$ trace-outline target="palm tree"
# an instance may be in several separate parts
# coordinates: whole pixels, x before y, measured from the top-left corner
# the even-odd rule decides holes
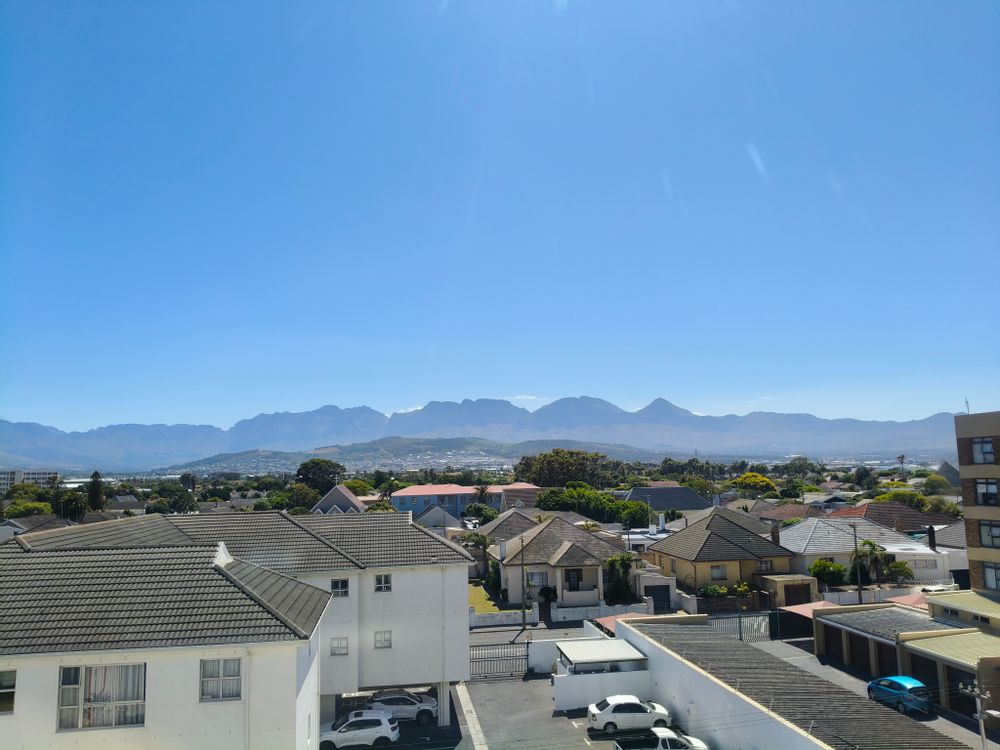
[[[907,457],[903,454],[900,455],[895,458],[900,464],[900,475],[901,479],[905,477],[905,469],[904,465]]]
[[[460,539],[462,546],[468,549],[480,552],[479,556],[482,560],[484,569],[481,577],[485,577],[486,552],[494,543],[494,539],[487,535],[477,531],[470,531],[461,535]],[[477,574],[480,570],[480,560],[476,559]]]
[[[879,573],[888,566],[889,562],[887,554],[881,547],[871,540],[865,539],[851,555],[851,561],[852,565],[862,565],[867,569],[877,585],[879,585]]]
[[[480,484],[475,486],[476,497],[476,501],[485,504],[489,505],[489,486],[485,484]]]

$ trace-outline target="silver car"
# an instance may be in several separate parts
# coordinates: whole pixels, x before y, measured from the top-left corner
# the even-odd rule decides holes
[[[429,725],[438,715],[438,701],[430,696],[417,694],[404,690],[386,690],[374,693],[366,702],[367,709],[387,711],[395,720],[415,720],[422,725]]]

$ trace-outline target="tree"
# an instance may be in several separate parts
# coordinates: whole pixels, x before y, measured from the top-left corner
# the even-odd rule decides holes
[[[927,496],[938,495],[943,494],[949,491],[951,486],[947,479],[938,474],[930,474],[924,481],[920,489],[921,493]]]
[[[907,457],[903,454],[897,456],[896,461],[898,461],[900,465],[900,477],[905,479],[905,462]]]
[[[91,476],[90,482],[88,483],[87,498],[90,510],[98,511],[104,508],[105,502],[105,497],[104,486],[99,472],[95,470]]]
[[[631,554],[626,552],[610,557],[606,562],[608,573],[608,585],[605,594],[605,601],[609,604],[630,601],[634,598],[629,575],[633,565],[633,558]]]
[[[489,486],[486,484],[480,484],[475,487],[476,493],[475,497],[477,502],[475,503],[487,505],[490,499]]]
[[[190,473],[185,473],[181,475],[179,482],[182,486],[189,491],[194,491],[196,484],[196,476]]]
[[[374,491],[373,486],[363,479],[355,478],[343,482],[344,486],[348,488],[352,493],[359,497],[369,495]]]
[[[623,463],[612,461],[602,454],[556,448],[551,451],[532,456],[523,456],[514,468],[516,478],[541,486],[554,487],[565,487],[569,481],[582,481],[594,487],[614,486],[613,477],[617,474],[622,474]]]
[[[828,586],[838,586],[843,584],[847,573],[847,569],[843,564],[821,559],[813,562],[808,569],[808,573],[819,581]]]
[[[771,480],[759,473],[755,472],[746,472],[741,475],[734,481],[734,485],[744,494],[752,499],[756,498],[767,492],[776,492],[777,488]]]
[[[585,531],[592,532],[600,531],[601,529],[600,524],[594,521],[587,521],[582,523],[578,524],[578,528]]]
[[[44,492],[43,488],[35,484],[23,483],[19,483],[11,486],[4,496],[4,500],[12,502],[30,501],[34,501],[40,497]]]
[[[942,497],[935,496],[926,498],[926,503],[925,512],[933,512],[946,513],[961,519],[963,514],[961,506]]]
[[[288,489],[288,503],[291,508],[302,508],[311,509],[322,497],[320,493],[314,488],[303,483],[293,483]]]
[[[311,488],[323,496],[338,483],[342,475],[346,472],[346,468],[341,464],[327,459],[314,458],[304,462],[299,466],[294,480]]]
[[[874,498],[876,502],[894,502],[904,504],[914,509],[922,512],[926,510],[927,506],[927,498],[920,493],[912,490],[894,490],[889,492],[878,495]]]
[[[483,566],[482,571],[483,578],[486,573],[486,555],[487,551],[494,543],[494,539],[483,533],[476,531],[463,533],[460,538],[463,547],[479,553],[476,557],[476,564],[477,574],[480,574],[480,562]]]
[[[888,579],[894,582],[914,579],[914,573],[908,564],[904,561],[897,561],[890,562],[886,567],[885,574]]]
[[[861,542],[858,548],[851,553],[851,560],[853,565],[863,565],[878,585],[880,572],[885,569],[888,564],[888,557],[884,550],[873,541],[865,539]]]
[[[4,515],[6,518],[11,519],[34,515],[48,515],[54,513],[49,503],[44,502],[26,501],[20,501],[11,504],[6,508]]]
[[[380,495],[380,499],[375,502],[368,505],[365,512],[397,512],[395,507],[388,500],[382,499]]]
[[[680,480],[680,484],[686,486],[698,494],[705,499],[711,502],[716,494],[719,492],[719,488],[712,482],[704,478],[692,475],[689,475]]]
[[[462,517],[478,518],[482,524],[488,523],[498,517],[498,512],[488,505],[477,502],[469,504],[461,513]]]
[[[878,486],[878,477],[875,471],[870,467],[862,465],[857,468],[853,473],[852,482],[862,490],[871,490]]]

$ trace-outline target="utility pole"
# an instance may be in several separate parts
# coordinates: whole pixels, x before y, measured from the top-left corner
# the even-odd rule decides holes
[[[985,715],[983,709],[983,701],[989,700],[990,696],[989,690],[984,693],[980,692],[978,688],[978,680],[975,678],[971,686],[967,686],[961,683],[959,685],[959,690],[964,694],[974,697],[976,701],[976,717],[979,723],[979,727],[982,746],[982,750],[988,750],[988,746],[985,725]]]
[[[854,557],[854,562],[856,570],[857,594],[857,598],[858,604],[862,604],[861,575],[861,569],[860,560],[858,552],[857,529],[857,525],[853,523],[851,525],[853,530],[855,554]]]

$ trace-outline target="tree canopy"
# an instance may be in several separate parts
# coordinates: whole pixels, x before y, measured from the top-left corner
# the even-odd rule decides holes
[[[326,459],[314,458],[303,462],[298,468],[296,475],[296,482],[303,484],[315,490],[322,496],[335,486],[346,472],[346,468],[340,463]]]
[[[733,483],[741,492],[751,498],[756,498],[768,492],[776,492],[778,487],[768,478],[757,472],[746,472],[738,477]]]

